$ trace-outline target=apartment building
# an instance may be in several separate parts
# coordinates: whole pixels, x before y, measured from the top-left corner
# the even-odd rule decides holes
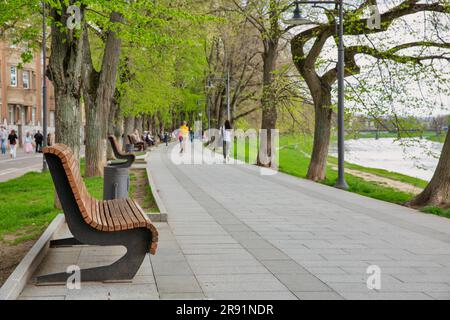
[[[5,41],[0,41],[0,124],[10,127],[15,127],[20,125],[30,127],[41,127],[43,123],[42,98],[42,83],[43,76],[41,52],[37,51],[30,63],[22,64],[21,56],[22,49]],[[49,127],[54,127],[55,119],[55,111],[54,90],[50,81],[46,77],[47,85],[47,121]]]

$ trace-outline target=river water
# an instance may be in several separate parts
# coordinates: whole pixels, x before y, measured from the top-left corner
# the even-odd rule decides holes
[[[438,162],[438,159],[444,144],[424,139],[407,139],[397,140],[393,138],[380,138],[377,140],[373,138],[361,138],[363,139],[349,140],[345,142],[345,161],[367,167],[378,168],[400,173],[425,180],[429,181],[431,179]],[[330,155],[337,156],[337,148],[334,144],[330,151]]]

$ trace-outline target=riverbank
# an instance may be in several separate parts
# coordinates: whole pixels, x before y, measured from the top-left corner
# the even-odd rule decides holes
[[[349,186],[349,191],[373,198],[402,205],[407,201],[414,197],[417,192],[426,187],[428,182],[424,180],[403,174],[382,169],[367,167],[346,162],[345,166],[347,169],[346,180]],[[284,135],[280,137],[279,146],[279,171],[298,177],[306,178],[313,142],[312,136],[303,135]],[[319,182],[330,186],[334,185],[337,178],[337,158],[329,155],[326,173],[326,179]],[[422,208],[423,212],[435,214],[450,218],[450,210],[434,207]],[[247,144],[245,155],[237,155],[235,151],[239,148],[236,145],[234,156],[240,160],[248,162],[249,159],[256,159],[256,154],[255,150],[250,151]],[[369,179],[364,174],[379,178],[377,182],[375,179]],[[411,190],[406,190],[409,185]]]
[[[346,140],[350,139],[373,138],[393,138],[398,139],[400,135],[403,138],[421,138],[436,142],[440,142],[443,143],[445,139],[446,135],[446,131],[442,131],[439,135],[434,131],[427,131],[419,132],[421,131],[413,132],[403,132],[399,134],[396,132],[381,131],[377,133],[375,132],[362,132],[356,131],[354,132],[347,132],[345,138]]]

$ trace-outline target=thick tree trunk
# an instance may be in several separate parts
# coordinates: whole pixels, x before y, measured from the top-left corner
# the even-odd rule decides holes
[[[315,106],[315,115],[314,138],[313,148],[307,174],[307,178],[314,181],[324,180],[326,176],[326,169],[328,152],[331,130],[332,114],[332,110],[329,103],[326,103]]]
[[[141,135],[143,131],[143,117],[141,116],[136,116],[135,119],[134,130],[138,130]]]
[[[408,204],[415,207],[420,207],[430,205],[449,207],[450,205],[450,130],[448,130],[444,144],[438,164],[431,180],[425,189]]]
[[[106,148],[108,121],[111,105],[115,90],[121,45],[121,41],[113,30],[108,30],[106,34],[105,50],[104,50],[101,71],[97,73],[93,68],[89,47],[85,51],[85,63],[88,64],[85,80],[86,84],[85,89],[89,101],[86,105],[87,110],[86,115],[87,128],[86,137],[86,157],[85,176],[89,177],[94,176],[102,176],[104,167],[106,163]],[[115,23],[123,20],[122,15],[113,11],[110,15],[110,22]]]
[[[273,78],[273,71],[275,70],[276,64],[278,44],[278,40],[267,40],[265,46],[265,50],[262,56],[263,58],[263,92],[261,101],[262,111],[261,129],[266,131],[266,135],[261,136],[259,148],[260,148],[257,159],[257,165],[269,167],[272,165],[271,160],[273,157],[272,153],[276,150],[272,150],[271,137],[271,130],[276,128],[277,116],[277,108],[272,86]]]
[[[47,75],[52,82],[55,90],[55,142],[65,144],[71,148],[76,158],[79,159],[80,143],[81,116],[80,107],[82,74],[81,70],[83,54],[84,37],[77,35],[78,30],[73,30],[63,29],[59,27],[60,24],[65,26],[69,15],[65,14],[67,7],[65,2],[61,1],[61,10],[51,9],[49,14],[52,18],[51,33],[51,54],[47,71]],[[80,6],[81,19],[84,20],[84,6]],[[81,34],[86,31],[82,27]],[[69,1],[70,6],[75,1]]]
[[[130,115],[126,117],[124,119],[124,143],[123,147],[125,150],[125,144],[129,144],[131,143],[128,139],[128,135],[132,134],[134,129],[135,117]]]

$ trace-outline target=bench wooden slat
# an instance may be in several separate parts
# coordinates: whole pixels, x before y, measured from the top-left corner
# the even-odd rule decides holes
[[[119,208],[118,210],[117,204],[116,202],[111,200],[107,200],[108,206],[110,210],[111,211],[109,211],[114,220],[115,217],[119,228],[119,230],[125,230],[127,229],[127,225],[121,214]]]
[[[114,222],[109,213],[109,209],[108,211],[105,207],[105,201],[100,201],[99,203],[100,213],[106,221],[107,229],[109,231],[113,231],[115,230],[114,226]]]
[[[133,212],[126,199],[121,199],[120,204],[122,208],[122,212],[124,212],[128,215],[131,220],[133,227],[136,228],[140,226],[139,220],[137,218]]]
[[[147,223],[147,222],[142,214],[136,206],[134,201],[130,199],[126,199],[128,204],[136,218],[138,219],[140,228],[141,227],[146,227]]]

